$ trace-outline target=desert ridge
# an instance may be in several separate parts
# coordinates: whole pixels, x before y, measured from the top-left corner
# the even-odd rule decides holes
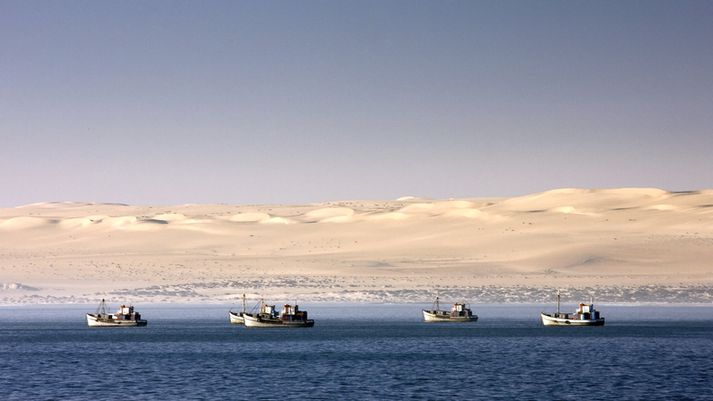
[[[150,206],[99,203],[47,202],[0,209],[0,303],[48,302],[90,302],[116,294],[153,302],[228,302],[244,292],[313,300],[399,302],[431,299],[434,293],[468,293],[483,298],[538,301],[554,288],[599,289],[616,301],[641,301],[641,287],[654,299],[656,290],[679,294],[671,299],[684,301],[685,288],[695,288],[693,301],[706,299],[713,275],[713,190],[674,192],[651,188],[623,188],[615,189],[560,189],[511,198],[425,199],[410,196],[388,201],[344,201],[297,205],[196,205]]]

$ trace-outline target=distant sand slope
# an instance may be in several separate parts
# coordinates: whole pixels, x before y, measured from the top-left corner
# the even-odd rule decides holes
[[[225,300],[242,291],[231,284],[240,279],[261,286],[249,288],[262,294],[299,295],[312,299],[382,300],[393,301],[417,299],[440,287],[465,292],[490,285],[508,288],[525,285],[535,288],[573,287],[612,288],[620,286],[713,286],[713,190],[673,192],[650,188],[562,189],[511,198],[431,200],[409,196],[392,201],[349,201],[302,205],[209,205],[141,206],[64,202],[40,203],[0,210],[0,276],[3,282],[22,283],[0,293],[0,302],[45,302],[90,299],[113,293],[146,300]],[[270,277],[287,277],[287,281],[261,282]]]

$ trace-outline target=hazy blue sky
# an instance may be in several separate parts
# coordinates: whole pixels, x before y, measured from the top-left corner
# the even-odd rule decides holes
[[[675,190],[713,187],[713,1],[254,1],[0,1],[0,206],[60,200],[141,203],[225,203],[302,202],[362,198],[390,199],[405,195],[436,197],[502,196],[562,187],[652,186]]]

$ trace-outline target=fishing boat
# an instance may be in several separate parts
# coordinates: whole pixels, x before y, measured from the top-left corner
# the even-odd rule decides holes
[[[591,297],[589,304],[581,303],[578,306],[577,310],[573,313],[564,313],[560,312],[560,291],[557,291],[557,311],[554,313],[541,313],[541,318],[543,325],[548,326],[603,326],[605,322],[604,318],[600,316],[600,312],[594,308],[593,301]]]
[[[229,320],[231,324],[239,324],[241,325],[245,323],[244,320],[243,316],[246,312],[246,296],[247,295],[243,294],[242,299],[242,312],[235,312],[231,310],[229,312]]]
[[[473,322],[477,321],[478,317],[477,315],[473,315],[471,310],[466,303],[454,303],[449,311],[440,309],[440,302],[439,297],[436,297],[433,305],[433,309],[429,310],[422,310],[424,322]]]
[[[308,319],[308,315],[307,311],[300,311],[298,305],[285,304],[281,312],[278,315],[275,305],[270,305],[266,304],[261,300],[258,313],[243,313],[242,316],[246,327],[268,328],[270,327],[283,328],[314,327],[314,320]]]
[[[116,313],[111,313],[107,312],[106,302],[103,298],[97,309],[96,313],[92,314],[87,312],[86,317],[88,326],[93,327],[131,327],[146,326],[148,321],[141,319],[140,313],[136,312],[133,306],[121,305]]]

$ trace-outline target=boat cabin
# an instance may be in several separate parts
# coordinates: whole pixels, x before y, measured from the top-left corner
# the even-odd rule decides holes
[[[262,304],[260,309],[260,313],[259,314],[266,317],[273,318],[277,315],[275,307],[275,305]]]
[[[289,304],[285,304],[280,314],[280,319],[284,321],[306,321],[308,316],[306,311],[300,311],[298,305],[293,306]]]
[[[576,313],[580,320],[584,320],[599,319],[599,311],[595,310],[593,304],[588,304],[580,303]]]
[[[121,305],[115,314],[111,315],[107,315],[108,319],[121,320],[130,321],[137,320],[141,320],[141,316],[140,313],[134,311],[134,307],[132,306]]]
[[[471,310],[469,308],[468,309],[466,304],[462,303],[454,303],[451,309],[451,311],[450,315],[454,317],[461,316],[471,316],[472,314]]]

